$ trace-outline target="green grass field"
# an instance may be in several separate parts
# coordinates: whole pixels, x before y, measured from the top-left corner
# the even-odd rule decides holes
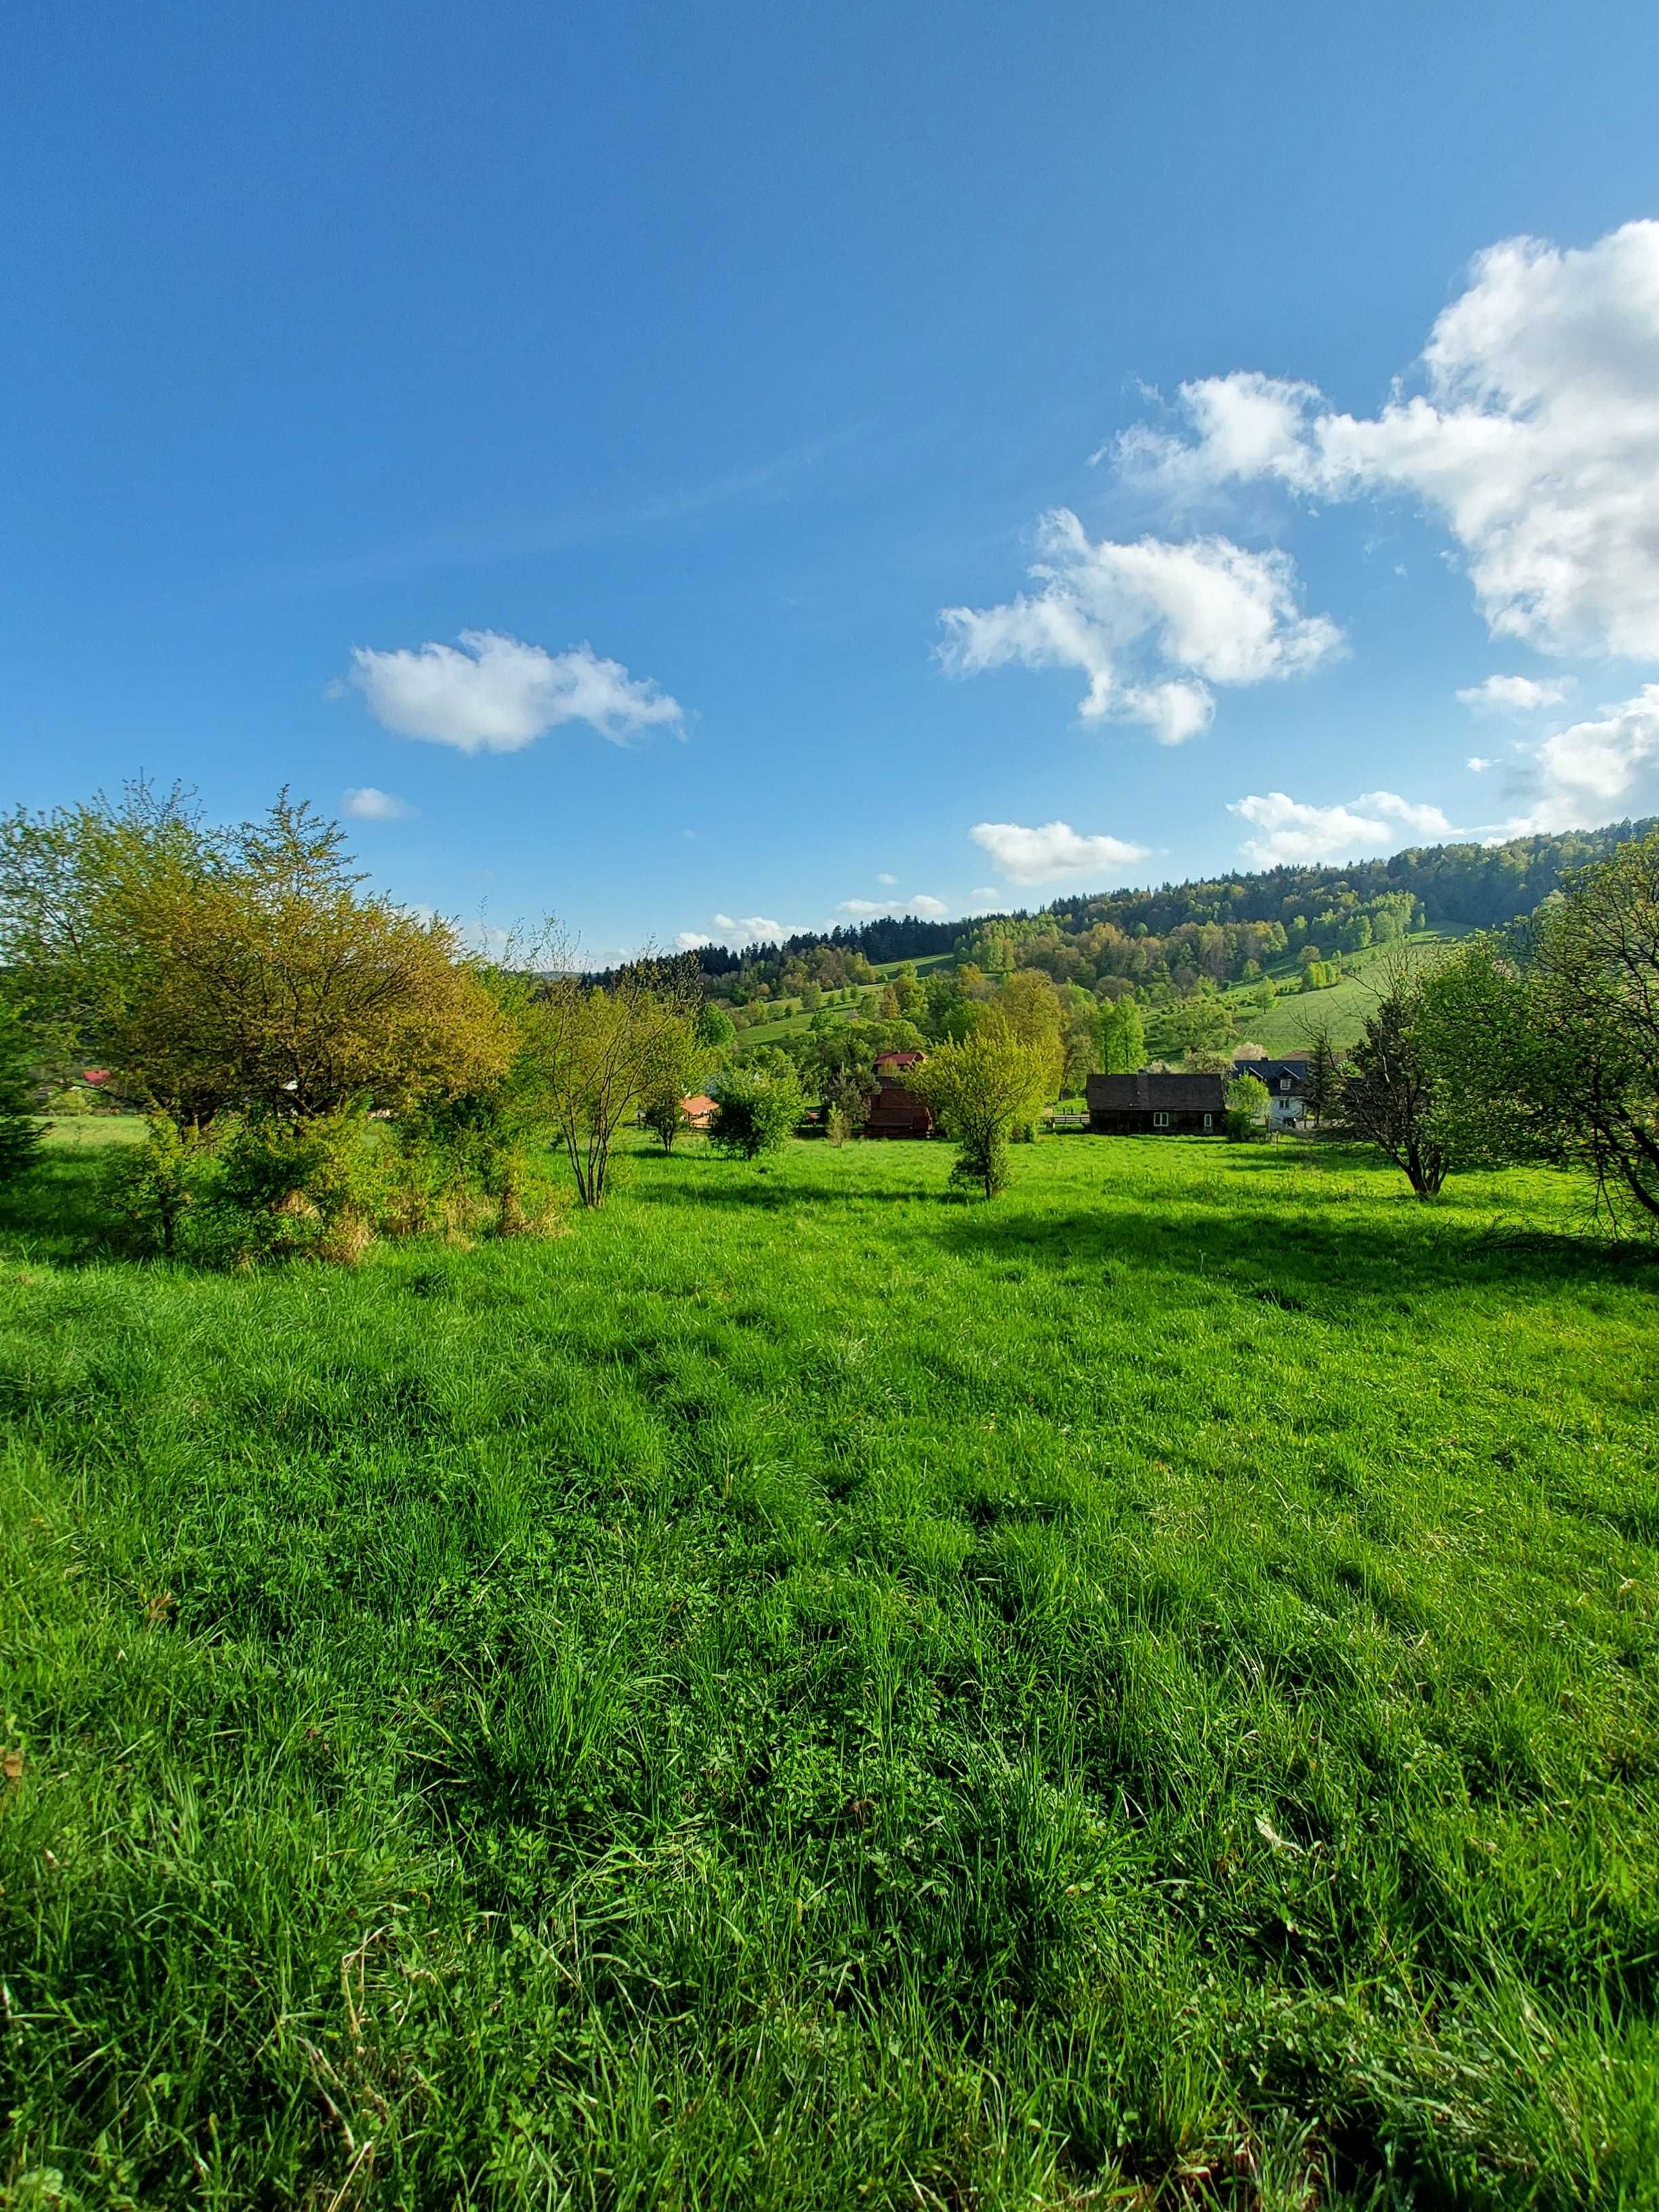
[[[1295,962],[1283,962],[1273,970],[1282,994],[1265,1013],[1250,1005],[1249,987],[1236,987],[1222,994],[1247,1040],[1262,1044],[1274,1055],[1306,1051],[1315,1030],[1328,1029],[1333,1045],[1340,1049],[1355,1044],[1362,1036],[1365,1018],[1376,1007],[1377,991],[1370,972],[1390,949],[1382,945],[1344,957],[1357,970],[1324,990],[1303,994],[1296,988],[1300,974]],[[1419,958],[1452,940],[1456,932],[1423,931],[1408,939],[1411,957]]]
[[[1589,1239],[1571,1188],[1542,1173],[1455,1181],[1432,1208],[1360,1155],[1325,1147],[1057,1137],[1016,1152],[1016,1188],[990,1207],[948,1201],[944,1146],[798,1144],[771,1165],[638,1152],[611,1206],[545,1242],[379,1249],[362,1268],[206,1276],[100,1258],[95,1155],[103,1134],[5,1198],[0,1260],[3,1725],[0,1808],[0,2205],[953,2208],[1659,2205],[1659,1484],[1653,1414],[1659,1268]]]

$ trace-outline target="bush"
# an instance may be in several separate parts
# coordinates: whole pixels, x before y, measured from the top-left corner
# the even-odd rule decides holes
[[[994,1014],[960,1042],[942,1047],[911,1079],[958,1150],[950,1176],[953,1186],[992,1198],[1006,1187],[1008,1176],[1007,1145],[1012,1132],[1035,1120],[1048,1085],[1048,1071],[1042,1052],[1022,1042],[1005,1019]]]
[[[182,1255],[194,1212],[210,1194],[216,1166],[210,1143],[162,1113],[151,1115],[143,1144],[120,1146],[107,1158],[103,1170],[104,1197],[125,1242],[140,1252],[172,1259]]]
[[[729,1070],[720,1078],[716,1108],[710,1127],[711,1139],[720,1150],[747,1159],[781,1148],[797,1129],[806,1102],[797,1073],[785,1055],[775,1054],[763,1067]]]
[[[21,1018],[13,1009],[0,1009],[0,1184],[17,1178],[33,1164],[42,1139],[42,1127],[31,1106],[31,1056]]]
[[[1266,1085],[1255,1076],[1247,1073],[1237,1077],[1226,1089],[1224,1124],[1227,1136],[1231,1141],[1247,1141],[1266,1133],[1270,1095]]]
[[[306,1256],[354,1264],[373,1240],[374,1221],[386,1212],[394,1168],[385,1129],[359,1114],[347,1113],[300,1121],[264,1117],[234,1124],[221,1146],[211,1221],[203,1224],[215,1248],[212,1256],[239,1261]]]

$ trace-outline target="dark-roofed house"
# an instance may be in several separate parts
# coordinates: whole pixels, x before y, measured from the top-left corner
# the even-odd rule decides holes
[[[1297,1127],[1305,1118],[1309,1065],[1308,1056],[1298,1054],[1281,1058],[1236,1060],[1233,1064],[1235,1076],[1251,1075],[1261,1082],[1269,1092],[1267,1126],[1271,1128]]]
[[[1133,1074],[1091,1074],[1087,1079],[1085,1094],[1091,1131],[1097,1133],[1201,1133],[1222,1129],[1224,1108],[1224,1082],[1219,1075],[1154,1073],[1144,1070]]]

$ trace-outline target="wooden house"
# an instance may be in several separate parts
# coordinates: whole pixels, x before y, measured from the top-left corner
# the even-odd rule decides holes
[[[931,1138],[934,1127],[933,1114],[923,1098],[896,1079],[884,1076],[878,1079],[878,1089],[866,1097],[866,1115],[862,1133],[869,1137],[899,1138]]]
[[[1156,1073],[1143,1070],[1133,1074],[1091,1074],[1085,1087],[1091,1130],[1097,1133],[1204,1133],[1222,1129],[1224,1108],[1224,1082],[1219,1075]]]

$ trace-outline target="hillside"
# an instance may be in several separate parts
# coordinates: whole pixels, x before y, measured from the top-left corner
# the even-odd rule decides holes
[[[718,945],[702,947],[696,956],[718,994],[744,999],[763,983],[775,993],[793,974],[843,983],[864,980],[902,961],[963,956],[994,969],[1020,963],[1035,945],[1046,944],[1060,968],[1091,940],[1156,941],[1174,950],[1205,933],[1223,933],[1219,959],[1237,968],[1252,957],[1264,966],[1262,936],[1279,930],[1291,951],[1362,914],[1387,915],[1390,933],[1423,927],[1455,932],[1498,927],[1533,911],[1571,872],[1659,825],[1659,819],[1644,819],[1486,846],[1468,843],[1407,848],[1386,859],[1237,872],[1159,887],[1059,897],[1042,908],[944,921],[892,915],[737,951]]]
[[[1273,1054],[1292,1054],[1305,1048],[1314,1030],[1326,1031],[1333,1046],[1340,1048],[1358,1042],[1366,1016],[1375,1006],[1377,986],[1371,972],[1390,948],[1373,947],[1347,957],[1354,972],[1328,988],[1306,994],[1292,988],[1296,972],[1289,963],[1271,972],[1287,987],[1266,1012],[1253,1004],[1249,990],[1238,988],[1222,994],[1239,1025],[1241,1036],[1266,1046]],[[1459,932],[1426,929],[1404,940],[1413,958],[1453,941]]]

